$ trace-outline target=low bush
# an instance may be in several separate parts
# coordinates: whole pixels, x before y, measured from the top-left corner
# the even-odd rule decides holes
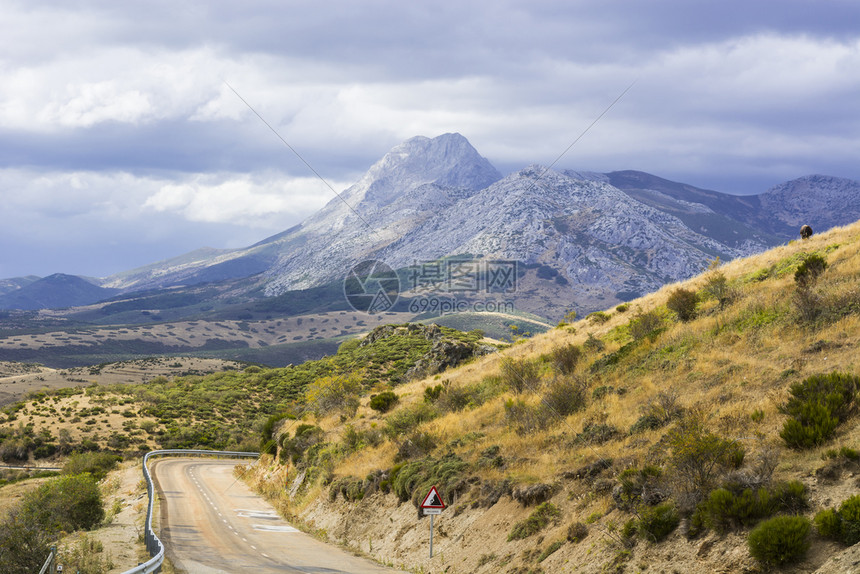
[[[306,451],[312,447],[323,442],[325,435],[324,431],[320,427],[310,424],[302,423],[296,427],[294,435],[291,439],[286,431],[281,437],[281,445],[280,458],[282,462],[290,461],[294,464],[299,463],[303,458]]]
[[[648,337],[652,337],[659,333],[663,326],[664,322],[663,317],[657,312],[652,310],[648,312],[640,314],[633,318],[628,324],[629,332],[634,341],[639,341]]]
[[[790,481],[778,483],[769,488],[737,488],[732,485],[714,490],[698,505],[694,514],[693,523],[696,527],[704,526],[722,532],[740,528],[753,526],[763,519],[768,518],[778,513],[798,513],[808,508],[808,498],[806,487],[798,481]]]
[[[470,465],[451,452],[438,459],[429,458],[395,465],[389,473],[390,487],[402,502],[411,501],[416,508],[432,486],[436,486],[443,501],[450,504],[454,496],[464,491],[468,485],[466,480]]]
[[[789,447],[799,449],[809,448],[824,443],[834,435],[837,427],[856,411],[856,397],[860,382],[860,377],[842,373],[834,372],[829,374],[815,375],[791,386],[789,390],[791,397],[780,410],[791,417],[784,425],[780,435]]]
[[[576,442],[582,444],[602,444],[621,437],[622,435],[618,428],[611,424],[603,423],[585,423],[582,432],[578,433],[575,438]]]
[[[566,416],[584,409],[586,405],[587,384],[583,379],[570,377],[556,377],[548,386],[542,398],[542,403],[556,415],[560,417],[566,417]]]
[[[582,349],[574,344],[569,344],[553,349],[549,355],[550,364],[556,372],[565,375],[569,375],[573,373],[582,355]]]
[[[574,522],[568,527],[567,534],[567,540],[574,543],[578,543],[588,536],[588,527],[582,522]]]
[[[751,531],[748,540],[748,545],[751,555],[762,564],[769,566],[780,566],[797,562],[804,556],[810,545],[809,539],[810,523],[807,518],[800,516],[777,516],[761,523]]]
[[[565,540],[559,540],[554,542],[544,550],[540,554],[537,561],[542,562],[551,555],[563,546]]]
[[[390,439],[395,439],[400,436],[411,433],[418,425],[436,418],[439,414],[436,408],[432,405],[426,402],[415,403],[415,404],[399,408],[388,415],[385,420],[386,427],[384,432]]]
[[[822,536],[836,540],[847,546],[851,546],[860,542],[860,495],[855,495],[842,502],[838,510],[828,509],[819,512],[814,519],[817,530]]]
[[[561,516],[561,512],[556,506],[549,502],[544,502],[538,506],[526,520],[516,523],[509,534],[508,541],[523,539],[533,535],[542,530],[552,522],[556,521]]]
[[[87,452],[85,453],[74,453],[69,456],[63,467],[63,474],[70,475],[77,475],[88,473],[97,481],[103,479],[109,471],[113,470],[122,457],[114,454],[103,452]]]
[[[615,503],[620,508],[628,510],[643,504],[651,506],[662,502],[668,498],[668,490],[665,485],[662,467],[652,465],[647,465],[640,469],[635,467],[626,469],[620,473],[618,477],[620,488],[614,490],[612,495]]]
[[[677,288],[669,295],[666,305],[668,309],[675,312],[681,322],[687,322],[696,317],[696,306],[698,302],[698,297],[697,292],[683,288]]]
[[[504,385],[517,393],[521,393],[525,391],[533,391],[537,389],[540,383],[540,375],[537,363],[535,361],[520,359],[504,358],[501,363],[501,378]]]
[[[641,537],[652,542],[660,542],[675,530],[680,521],[680,516],[674,504],[670,502],[666,502],[655,506],[642,506],[639,510],[639,521],[637,527],[637,531]]]
[[[399,398],[393,391],[386,391],[375,395],[371,395],[369,403],[370,408],[379,412],[382,413],[388,412],[399,399]]]
[[[699,411],[691,411],[672,428],[668,434],[668,446],[671,452],[670,459],[671,475],[675,493],[675,498],[684,509],[692,510],[705,495],[715,488],[722,477],[732,470],[739,468],[743,463],[745,452],[742,446],[735,441],[725,439],[708,430],[704,422],[704,414]]]
[[[605,312],[601,311],[597,311],[589,314],[586,318],[590,322],[594,324],[601,324],[606,322],[610,319],[610,315]]]

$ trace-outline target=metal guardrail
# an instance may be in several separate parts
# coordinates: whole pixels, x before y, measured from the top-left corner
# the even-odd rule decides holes
[[[165,550],[163,544],[152,529],[152,517],[155,499],[153,482],[147,464],[150,457],[176,455],[190,456],[241,457],[248,457],[259,458],[259,453],[223,451],[215,451],[184,449],[152,450],[144,456],[143,465],[143,474],[147,485],[148,503],[144,536],[147,550],[152,558],[148,561],[122,573],[123,574],[147,574],[159,572],[164,559]]]
[[[56,547],[51,546],[50,552],[39,573],[40,574],[47,574],[53,572],[53,567],[56,557]]]

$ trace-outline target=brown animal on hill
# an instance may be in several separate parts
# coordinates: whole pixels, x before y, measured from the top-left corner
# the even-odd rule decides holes
[[[803,240],[807,239],[813,235],[813,231],[811,227],[808,225],[803,225],[800,230],[800,235]]]

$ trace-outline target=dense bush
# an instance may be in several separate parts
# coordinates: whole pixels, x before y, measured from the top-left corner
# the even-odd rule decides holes
[[[713,491],[697,507],[692,522],[694,528],[705,526],[720,532],[725,532],[732,529],[753,526],[761,520],[772,516],[777,513],[797,513],[809,507],[806,487],[798,481],[791,481],[776,484],[769,488],[732,488],[732,484],[725,488],[720,488]]]
[[[466,489],[468,485],[466,479],[470,466],[452,452],[438,459],[428,458],[421,460],[395,465],[389,473],[389,482],[380,486],[384,488],[390,487],[403,503],[411,499],[414,506],[418,507],[422,499],[429,491],[430,487],[435,485],[443,501],[449,504],[453,501],[453,497]]]
[[[677,288],[669,295],[666,305],[671,311],[675,312],[679,319],[685,323],[696,317],[696,306],[698,302],[698,296],[695,291],[690,290],[683,288]]]
[[[798,288],[803,289],[810,289],[827,268],[827,263],[825,258],[819,254],[814,253],[806,256],[796,269],[794,276],[795,282]]]
[[[379,412],[384,413],[390,410],[395,403],[400,399],[393,391],[385,391],[375,395],[371,395],[369,403],[370,408]]]
[[[101,493],[95,479],[89,474],[64,476],[48,481],[26,495],[22,502],[22,513],[31,517],[36,524],[50,532],[68,532],[91,529],[100,523],[104,517]]]
[[[114,454],[102,452],[88,452],[86,453],[75,453],[69,456],[63,467],[63,473],[69,475],[75,475],[87,473],[91,474],[94,479],[98,481],[105,477],[108,472],[111,471],[122,458]]]
[[[561,516],[561,512],[556,506],[549,502],[544,502],[539,505],[526,520],[516,523],[512,529],[508,536],[508,541],[524,539],[535,534],[543,529]]]
[[[834,372],[829,374],[815,375],[791,386],[789,390],[791,397],[780,410],[791,417],[785,423],[780,435],[789,447],[801,449],[819,445],[832,438],[838,425],[845,421],[856,409],[856,397],[860,382],[860,377],[842,373]]]
[[[762,564],[768,565],[781,566],[799,561],[805,554],[809,547],[810,522],[807,518],[800,516],[779,516],[760,523],[749,535],[748,544],[751,555]]]
[[[857,544],[860,540],[860,495],[855,495],[842,502],[838,510],[828,509],[819,512],[815,517],[815,524],[817,529],[822,536],[836,540],[847,546]]]
[[[281,442],[280,461],[285,462],[288,460],[295,464],[301,461],[306,451],[310,448],[323,442],[325,434],[323,430],[319,427],[311,424],[302,423],[296,427],[293,438],[290,438],[288,433],[284,432],[281,436]]]
[[[655,506],[641,506],[639,512],[639,521],[637,525],[637,531],[641,537],[652,542],[660,542],[667,536],[673,532],[680,522],[680,516],[674,504],[670,502],[666,502]]]
[[[648,312],[640,314],[633,318],[628,324],[629,332],[634,341],[639,341],[647,337],[652,337],[659,333],[663,326],[663,317],[657,312],[652,310]]]

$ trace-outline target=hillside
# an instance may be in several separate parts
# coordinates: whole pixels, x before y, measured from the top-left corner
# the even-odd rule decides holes
[[[409,565],[427,572],[592,572],[615,571],[755,572],[762,569],[746,548],[751,526],[763,518],[737,515],[742,510],[696,510],[715,487],[728,487],[740,497],[746,488],[761,497],[794,488],[801,492],[792,504],[769,507],[768,513],[797,513],[809,519],[857,493],[859,427],[855,386],[845,422],[836,427],[834,436],[811,448],[790,448],[780,435],[789,417],[781,412],[790,397],[789,387],[817,374],[860,372],[856,351],[860,335],[860,223],[719,267],[679,286],[699,294],[694,318],[684,323],[665,305],[679,285],[670,285],[651,295],[541,335],[442,375],[396,387],[400,407],[383,416],[365,405],[345,424],[337,416],[280,426],[281,462],[259,467],[270,479],[249,477],[310,528],[389,563]],[[717,464],[705,484],[684,484],[683,447],[716,448],[720,445],[735,455]],[[811,530],[811,549],[790,572],[839,572],[841,545]],[[438,485],[449,507],[437,521],[437,558],[427,558],[427,521],[416,520],[415,505],[432,483]],[[800,264],[810,253],[823,255],[828,265],[816,284],[800,295],[794,276]],[[302,451],[302,440],[316,421],[326,431],[316,446]],[[273,486],[303,476],[292,500]],[[685,443],[677,437],[700,437],[701,443]],[[667,538],[653,542],[652,532]]]
[[[6,409],[0,457],[12,460],[21,452],[50,459],[73,448],[98,448],[130,453],[158,446],[261,447],[271,454],[244,475],[304,528],[387,562],[429,572],[761,572],[747,545],[753,525],[772,514],[811,518],[856,494],[860,424],[857,413],[857,346],[860,341],[860,223],[729,263],[635,301],[599,312],[482,357],[480,335],[413,326],[379,327],[363,340],[345,343],[334,357],[283,369],[250,368],[207,376],[163,377],[144,385],[104,386],[41,393]],[[815,376],[846,372],[846,392],[830,392],[825,423],[806,446],[803,409],[790,408],[791,388]],[[859,558],[812,526],[807,553],[782,571],[830,573]],[[427,520],[417,520],[415,503],[435,483],[449,508],[436,520],[436,558],[427,557]]]

